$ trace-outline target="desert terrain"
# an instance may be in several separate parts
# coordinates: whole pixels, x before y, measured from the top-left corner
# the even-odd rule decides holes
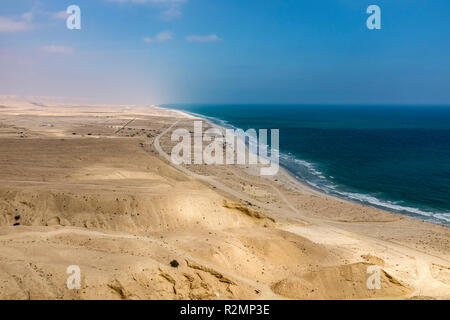
[[[271,177],[260,177],[257,166],[233,165],[173,165],[167,156],[175,143],[169,137],[176,128],[192,129],[194,117],[183,113],[154,106],[80,104],[55,102],[41,98],[1,97],[0,102],[0,299],[450,299],[450,228],[334,198],[311,189],[295,180],[284,170]],[[81,289],[67,289],[67,266],[78,265],[81,272]],[[370,265],[381,268],[381,289],[369,289],[366,284]]]

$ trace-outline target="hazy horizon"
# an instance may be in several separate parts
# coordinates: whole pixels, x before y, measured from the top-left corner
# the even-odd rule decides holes
[[[86,101],[111,103],[168,104],[178,103],[255,104],[342,104],[363,105],[372,104],[395,105],[450,105],[450,27],[447,16],[450,6],[447,1],[376,1],[326,0],[316,3],[293,1],[263,1],[248,3],[236,0],[224,1],[189,0],[101,0],[53,1],[20,0],[1,4],[0,18],[0,95],[69,97]],[[65,9],[74,3],[81,8],[81,30],[67,30]],[[369,30],[366,26],[367,6],[375,4],[381,7],[381,30]]]

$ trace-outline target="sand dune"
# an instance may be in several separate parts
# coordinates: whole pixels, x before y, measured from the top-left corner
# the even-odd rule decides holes
[[[309,189],[295,181],[283,171],[269,179],[254,176],[255,168],[243,166],[216,166],[192,165],[181,168],[171,165],[154,144],[156,138],[162,150],[171,150],[170,134],[160,135],[172,125],[192,127],[192,117],[176,112],[153,107],[127,106],[80,106],[7,100],[0,102],[0,275],[0,299],[330,299],[409,298],[450,298],[450,233],[448,228],[328,197]],[[78,265],[83,276],[80,290],[68,290],[66,268],[71,265]],[[380,290],[367,289],[367,267],[376,264],[382,269]]]

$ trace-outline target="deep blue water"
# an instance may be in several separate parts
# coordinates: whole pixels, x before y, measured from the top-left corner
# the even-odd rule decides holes
[[[272,105],[165,105],[166,107],[178,109],[205,116],[219,124],[245,129],[251,128],[280,129],[280,140],[281,164],[299,179],[329,194],[393,211],[422,219],[450,225],[450,107],[442,106],[344,106]]]

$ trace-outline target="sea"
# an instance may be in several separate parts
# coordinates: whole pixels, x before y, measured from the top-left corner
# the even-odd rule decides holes
[[[217,104],[168,104],[161,107],[180,110],[203,117],[221,126],[246,130],[250,128],[259,129],[280,129],[280,164],[301,182],[330,195],[424,220],[450,226],[450,106],[353,105],[328,105],[242,104],[225,105]]]

